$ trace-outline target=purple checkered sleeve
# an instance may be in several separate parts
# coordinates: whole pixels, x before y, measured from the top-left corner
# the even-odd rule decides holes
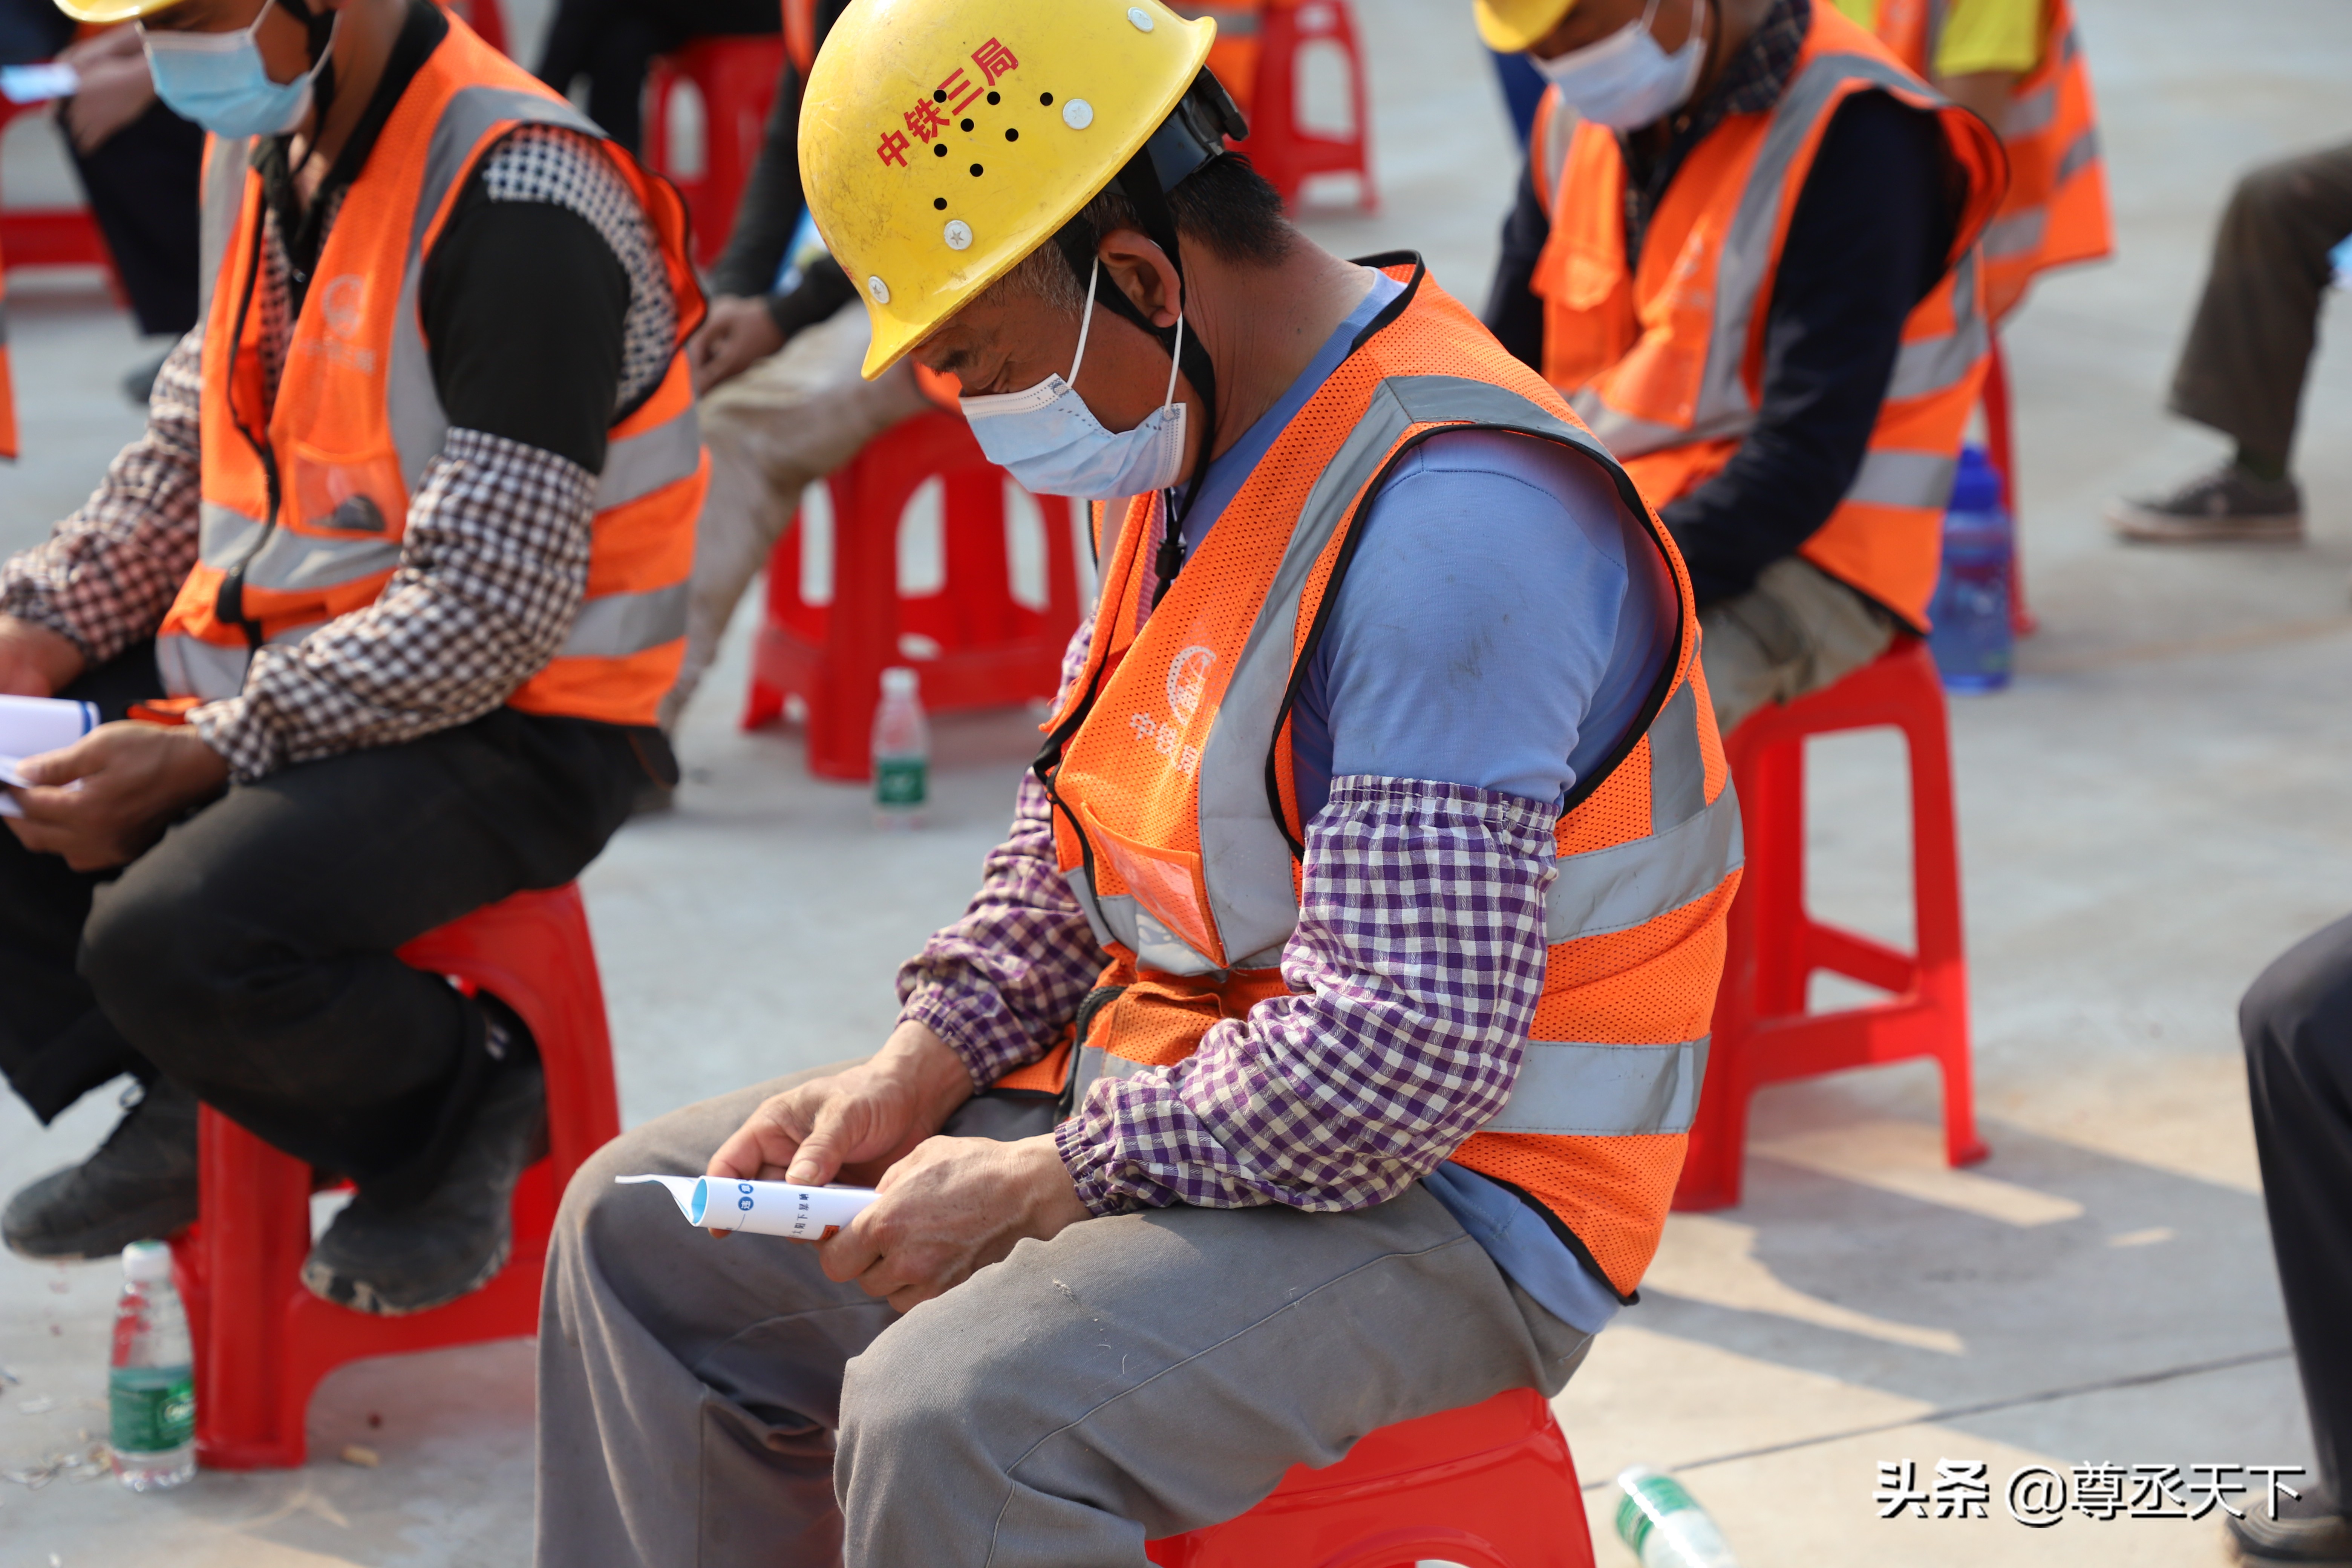
[[[1515,1079],[1546,971],[1545,895],[1555,874],[1554,813],[1520,798],[1452,784],[1355,775],[1334,780],[1328,806],[1307,826],[1301,919],[1281,962],[1290,993],[1214,1026],[1185,1062],[1094,1084],[1082,1112],[1057,1130],[1057,1145],[1084,1204],[1099,1215],[1142,1205],[1249,1206],[1271,1203],[1319,1212],[1362,1209],[1390,1199],[1435,1167],[1502,1106]]]
[[[154,631],[196,558],[199,534],[199,424],[202,327],[186,334],[166,359],[155,381],[146,431],[117,455],[93,494],[42,543],[0,563],[0,612],[58,633],[76,645],[90,666],[105,663]]]
[[[1050,804],[1034,773],[1024,773],[1010,836],[986,858],[981,887],[960,921],[936,933],[898,972],[901,1018],[931,1027],[963,1060],[977,1089],[985,1089],[1013,1069],[1040,1058],[1071,1020],[1107,959],[1073,894],[1057,869]],[[1092,636],[1090,621],[1078,628],[1066,653],[1060,679],[1064,693],[1083,671]]]

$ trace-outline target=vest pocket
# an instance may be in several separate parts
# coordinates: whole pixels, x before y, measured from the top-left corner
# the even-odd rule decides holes
[[[1078,805],[1087,836],[1126,886],[1138,906],[1179,941],[1216,967],[1224,968],[1226,962],[1210,905],[1198,853],[1144,844],[1107,828],[1090,806],[1082,802]]]
[[[333,453],[299,440],[292,443],[286,476],[291,519],[303,531],[348,533],[376,540],[396,540],[404,533],[408,500],[396,453],[390,448],[358,454]]]

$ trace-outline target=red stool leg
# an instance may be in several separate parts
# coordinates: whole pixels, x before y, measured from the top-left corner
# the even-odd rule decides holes
[[[299,1270],[310,1246],[310,1167],[276,1150],[207,1107],[200,1112],[201,1221],[194,1243],[201,1250],[205,1300],[199,1370],[197,1442],[201,1463],[223,1468],[297,1468],[306,1456],[305,1412],[313,1380],[293,1364],[282,1334],[291,1289],[299,1292]]]
[[[1914,694],[1904,727],[1910,760],[1917,990],[1937,1021],[1937,1060],[1942,1072],[1948,1159],[1953,1166],[1980,1162],[1990,1152],[1976,1132],[1973,1112],[1971,1050],[1956,806],[1951,768],[1948,710],[1930,655],[1922,642],[1906,655]]]
[[[820,777],[862,783],[871,778],[871,724],[880,691],[881,670],[898,661],[898,537],[901,510],[913,485],[901,491],[876,464],[860,458],[828,480],[835,503],[835,592],[828,620],[824,677],[808,695],[807,756],[811,773]]]
[[[2032,635],[2039,626],[2027,604],[2022,584],[2021,529],[2017,510],[2015,486],[2014,431],[2004,356],[1997,331],[1990,335],[1987,369],[1980,396],[1986,422],[1988,458],[1999,475],[2000,505],[2012,521],[2012,550],[2009,584],[2010,605],[2012,631],[2018,637]]]

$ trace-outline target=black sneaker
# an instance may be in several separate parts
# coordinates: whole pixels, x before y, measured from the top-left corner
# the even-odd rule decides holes
[[[79,1260],[113,1256],[133,1241],[168,1239],[198,1218],[198,1102],[193,1092],[160,1079],[132,1104],[102,1145],[80,1165],[54,1172],[20,1189],[0,1215],[0,1237],[10,1249],[27,1258],[48,1260]]]
[[[151,401],[153,386],[169,355],[169,351],[149,362],[143,363],[123,375],[121,385],[126,398],[137,408],[145,410]]]
[[[2303,510],[2299,489],[2292,479],[2269,480],[2256,478],[2230,462],[2217,468],[2190,479],[2168,494],[2141,499],[2118,498],[2109,502],[2105,512],[2111,528],[2124,539],[2153,542],[2192,542],[2237,541],[2298,542],[2303,536]]]
[[[2269,1518],[2260,1507],[2249,1507],[2243,1518],[2231,1517],[2224,1523],[2236,1562],[2251,1564],[2290,1563],[2352,1568],[2352,1521],[2335,1512],[2319,1512],[2302,1517]]]
[[[514,1063],[494,1077],[440,1186],[419,1204],[390,1210],[371,1202],[363,1191],[341,1211],[309,1255],[301,1272],[302,1282],[316,1296],[359,1311],[383,1316],[405,1315],[445,1305],[487,1285],[506,1264],[512,1247],[510,1201],[520,1175],[546,1152],[545,1088],[542,1068],[535,1060]]]

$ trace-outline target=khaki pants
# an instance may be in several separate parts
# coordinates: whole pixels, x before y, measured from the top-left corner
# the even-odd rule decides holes
[[[1727,738],[1750,713],[1768,702],[1783,703],[1829,685],[1886,651],[1897,625],[1887,612],[1799,557],[1789,557],[1765,569],[1749,593],[1701,611],[1703,668],[1720,732]]]
[[[1148,1568],[1142,1542],[1246,1512],[1297,1463],[1329,1465],[1368,1431],[1525,1386],[1557,1393],[1591,1342],[1510,1283],[1445,1208],[1420,1184],[1379,1208],[1346,1214],[1173,1208],[1080,1222],[1048,1242],[1023,1241],[1008,1258],[904,1316],[821,1273],[814,1248],[757,1235],[715,1239],[688,1226],[658,1186],[615,1186],[619,1173],[700,1173],[710,1152],[789,1078],[691,1106],[624,1135],[582,1167],[564,1198],[549,1258],[540,1342],[537,1563],[552,1568]],[[950,1121],[949,1133],[1017,1138],[1048,1130],[1051,1105],[982,1096]]]
[[[859,368],[870,339],[863,306],[854,301],[825,321],[804,330],[782,350],[711,392],[698,405],[698,418],[710,461],[709,489],[697,529],[696,553],[690,582],[687,651],[678,675],[660,710],[662,726],[673,730],[709,666],[738,604],[797,508],[803,489],[849,461],[871,438],[929,406],[905,362],[872,384],[863,380]]]

